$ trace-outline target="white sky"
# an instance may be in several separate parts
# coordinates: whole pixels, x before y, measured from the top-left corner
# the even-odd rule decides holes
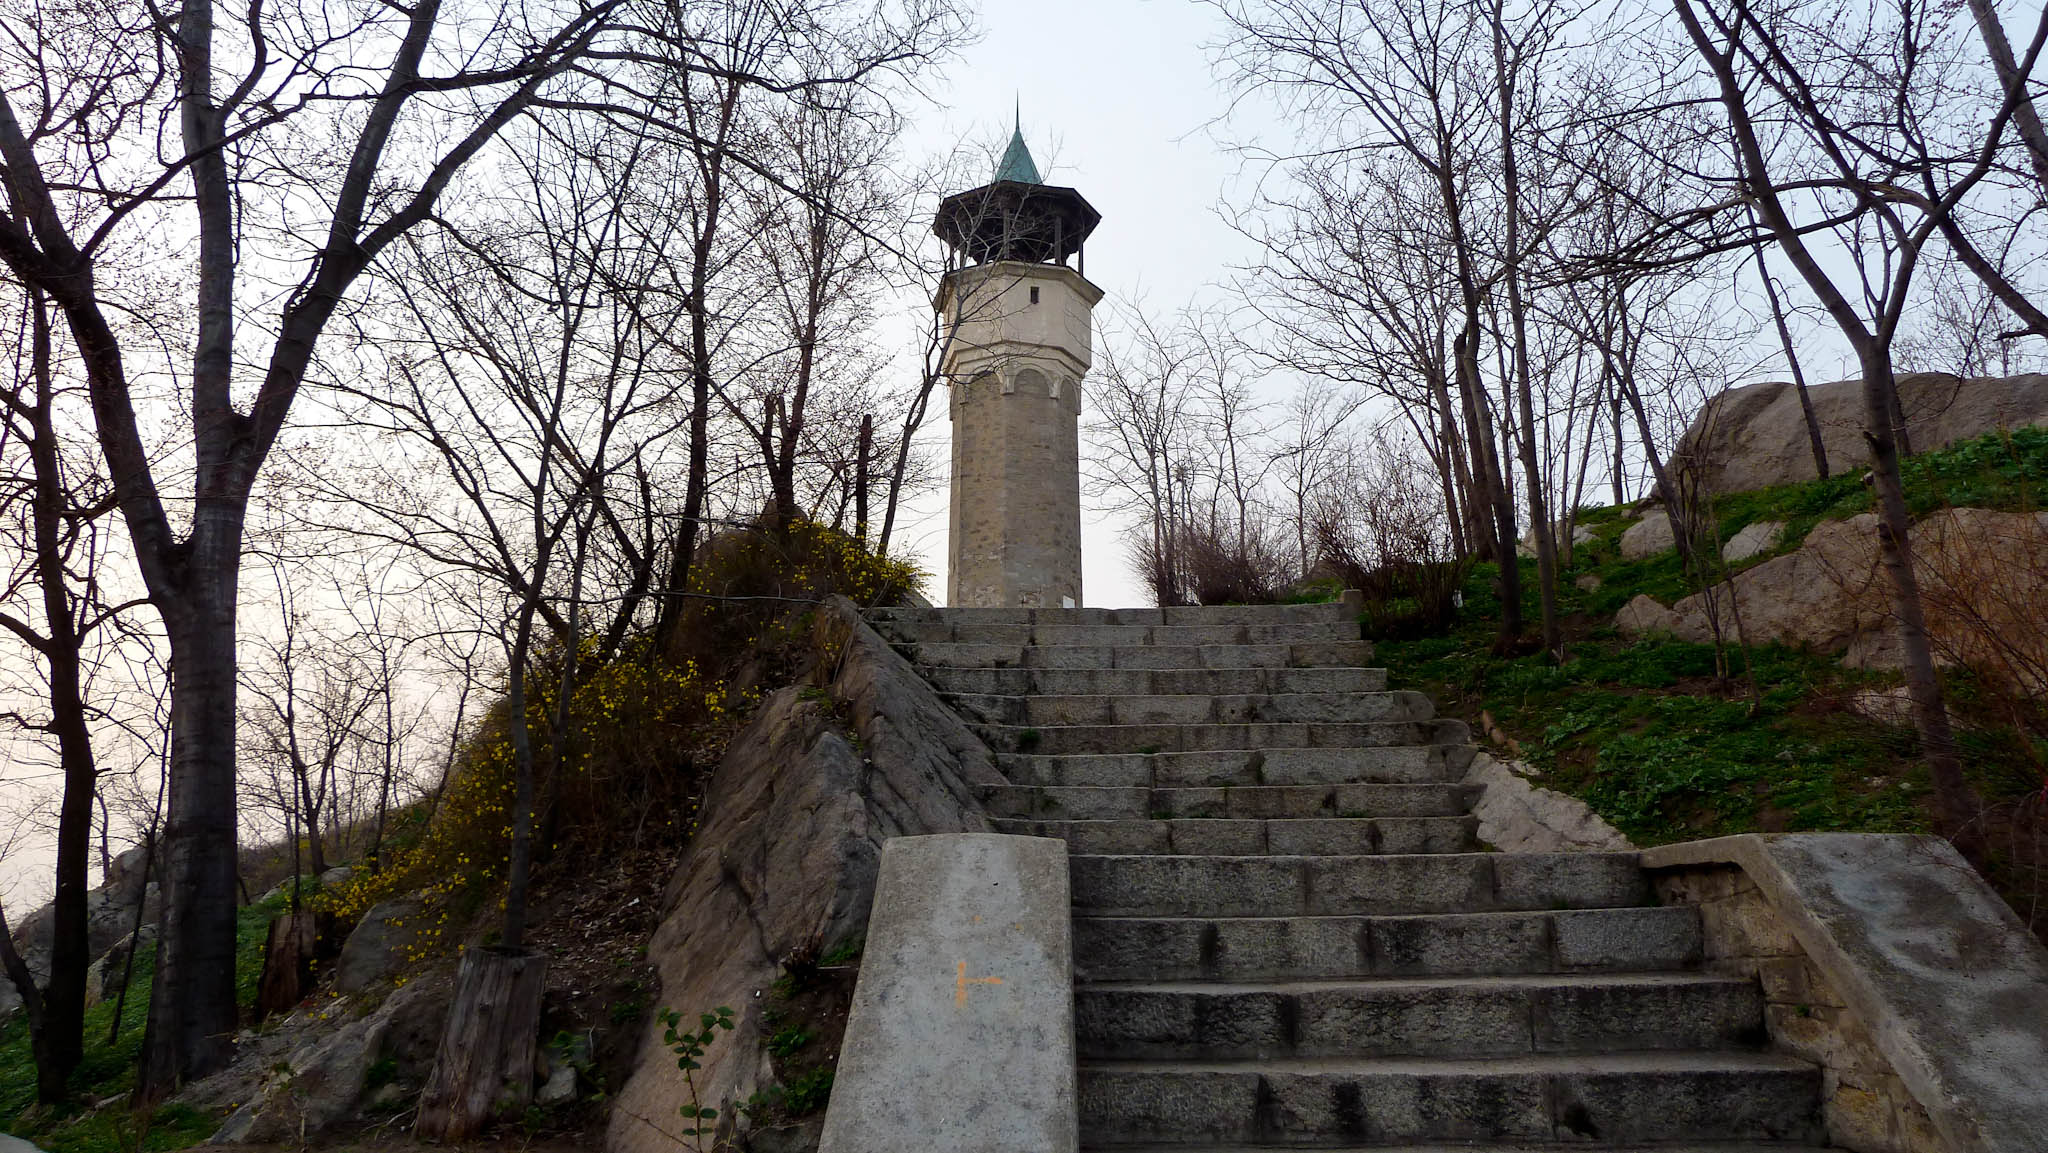
[[[1178,308],[1249,258],[1251,247],[1224,225],[1213,209],[1237,165],[1204,127],[1225,110],[1202,48],[1219,26],[1213,9],[1187,0],[984,0],[980,10],[984,37],[947,71],[946,82],[934,90],[946,107],[917,118],[910,149],[942,152],[958,139],[1009,127],[1014,101],[1021,103],[1023,131],[1048,183],[1076,187],[1104,217],[1087,246],[1087,276],[1108,294],[1097,316],[1118,300],[1141,299],[1159,311]],[[1083,599],[1091,606],[1135,606],[1150,601],[1125,560],[1121,521],[1109,517],[1083,485]],[[937,601],[944,594],[946,492],[943,487],[918,503],[905,544],[920,553]],[[931,443],[944,443],[948,430],[942,400],[935,400]]]

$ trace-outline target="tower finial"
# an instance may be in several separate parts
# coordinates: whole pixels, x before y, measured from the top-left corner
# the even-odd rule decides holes
[[[1017,98],[1012,138],[997,168],[994,180],[1034,184],[1042,184],[1042,178],[1021,134],[1021,96]]]

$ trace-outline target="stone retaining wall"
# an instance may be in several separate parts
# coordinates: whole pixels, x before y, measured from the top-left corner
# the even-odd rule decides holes
[[[1862,1153],[2039,1153],[2048,1130],[2048,1096],[2041,1084],[2048,1065],[2048,952],[1948,843],[1935,837],[1861,834],[1740,835],[1644,850],[1640,856],[1665,902],[1698,906],[1709,965],[1759,978],[1768,1001],[1767,1026],[1775,1046],[1819,1063],[1825,1070],[1826,1116],[1831,1144]]]
[[[1709,970],[1759,979],[1766,1001],[1765,1019],[1773,1047],[1819,1064],[1823,1069],[1824,1116],[1831,1142],[1855,1153],[1949,1153],[1926,1112],[1878,1050],[1866,1024],[1845,1002],[1800,946],[1783,919],[1743,870],[1730,864],[1667,870],[1654,875],[1660,903],[1694,905],[1700,909],[1704,959]]]

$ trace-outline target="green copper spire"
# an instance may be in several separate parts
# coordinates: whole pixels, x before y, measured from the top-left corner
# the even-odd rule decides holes
[[[998,166],[994,178],[996,182],[1010,181],[1034,184],[1042,183],[1040,174],[1021,134],[1021,110],[1019,109],[1013,130],[1013,136]]]

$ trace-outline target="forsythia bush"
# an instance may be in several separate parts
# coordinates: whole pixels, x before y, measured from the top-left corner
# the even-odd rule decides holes
[[[791,681],[805,657],[812,603],[836,591],[863,603],[885,603],[921,586],[924,575],[907,562],[876,557],[849,535],[800,519],[784,535],[763,531],[720,534],[700,549],[689,587],[694,594],[667,649],[658,652],[652,636],[635,637],[612,659],[599,661],[596,637],[580,641],[567,704],[558,707],[566,652],[558,647],[540,654],[527,676],[527,716],[536,769],[535,862],[562,851],[585,857],[643,844],[675,843],[694,831],[701,782],[764,693]],[[454,948],[456,931],[502,883],[508,866],[515,780],[510,717],[502,700],[483,719],[455,760],[429,822],[408,841],[386,848],[384,867],[373,875],[364,869],[322,894],[321,901],[344,920],[354,921],[379,901],[417,891],[427,907],[410,925],[417,932],[413,960]]]

